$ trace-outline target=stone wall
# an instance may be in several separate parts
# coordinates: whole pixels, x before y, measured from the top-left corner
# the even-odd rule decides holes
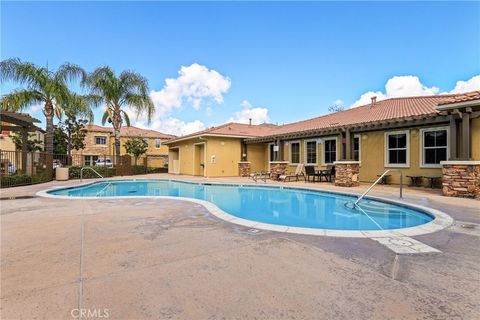
[[[442,187],[443,195],[453,197],[476,198],[480,198],[480,161],[446,161],[442,162],[443,170]]]
[[[249,162],[240,162],[238,163],[239,175],[241,177],[246,177],[250,176],[251,170],[251,163]]]
[[[272,176],[276,176],[283,175],[287,172],[288,168],[288,162],[284,161],[277,161],[273,162],[270,162],[270,172]]]
[[[335,165],[335,186],[349,187],[358,186],[359,184],[359,162],[355,161],[338,161],[334,163]]]

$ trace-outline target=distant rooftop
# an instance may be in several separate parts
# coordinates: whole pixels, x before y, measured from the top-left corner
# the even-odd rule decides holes
[[[121,136],[126,137],[143,137],[152,138],[171,139],[176,137],[176,136],[163,133],[154,130],[148,129],[144,129],[132,126],[128,127],[123,125],[121,129]],[[113,134],[113,128],[109,127],[105,127],[96,125],[87,125],[86,128],[88,131],[103,132],[109,133]]]

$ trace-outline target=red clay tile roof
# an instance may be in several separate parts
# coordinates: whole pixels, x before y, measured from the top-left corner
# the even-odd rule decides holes
[[[172,140],[167,143],[169,143],[188,138],[195,137],[201,135],[222,135],[227,136],[254,137],[258,137],[273,134],[274,130],[279,126],[273,124],[269,124],[251,125],[231,122],[216,127],[212,127],[205,130],[182,136]]]
[[[475,91],[471,92],[459,94],[458,94],[450,98],[445,99],[442,101],[437,104],[439,105],[444,105],[457,103],[464,102],[472,101],[476,100],[480,100],[480,91]]]
[[[453,97],[453,95],[438,95],[434,96],[424,96],[412,97],[392,98],[376,102],[374,106],[370,104],[310,119],[284,125],[275,130],[275,134],[281,134],[311,130],[338,127],[372,122],[426,115],[435,115],[439,112],[436,108],[439,102],[443,101],[444,99]]]
[[[123,126],[120,131],[121,132],[121,136],[126,137],[141,137],[152,138],[171,139],[177,136],[165,134],[154,130],[147,129],[143,129],[136,127],[132,126],[128,127],[127,126]],[[97,125],[87,125],[86,128],[89,131],[113,133],[113,128],[99,126]]]

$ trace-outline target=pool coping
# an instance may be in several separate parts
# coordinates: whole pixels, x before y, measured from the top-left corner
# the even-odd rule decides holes
[[[439,210],[430,208],[423,206],[409,203],[403,200],[394,200],[386,198],[374,196],[365,196],[366,199],[376,200],[417,210],[432,216],[434,219],[428,223],[412,227],[399,229],[377,230],[345,230],[325,229],[298,227],[271,224],[239,218],[224,211],[214,204],[209,201],[183,197],[161,196],[133,196],[111,197],[76,197],[56,195],[49,194],[48,192],[59,189],[65,189],[85,186],[104,181],[168,181],[204,185],[248,186],[251,187],[268,187],[273,188],[328,193],[358,197],[360,194],[356,193],[327,190],[322,188],[314,189],[308,187],[296,186],[284,186],[272,184],[238,183],[212,182],[201,182],[178,179],[151,179],[147,178],[129,179],[116,178],[97,179],[82,183],[76,183],[72,185],[58,186],[37,192],[36,195],[45,198],[77,200],[106,199],[164,199],[186,201],[201,205],[207,209],[210,213],[218,218],[228,222],[250,228],[263,230],[296,234],[336,237],[355,238],[375,238],[394,237],[417,236],[432,233],[443,229],[453,224],[454,220],[447,214]]]

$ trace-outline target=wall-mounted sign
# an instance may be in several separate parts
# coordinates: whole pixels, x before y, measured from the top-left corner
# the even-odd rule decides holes
[[[279,146],[273,146],[273,150],[274,152],[278,152],[279,150]]]

